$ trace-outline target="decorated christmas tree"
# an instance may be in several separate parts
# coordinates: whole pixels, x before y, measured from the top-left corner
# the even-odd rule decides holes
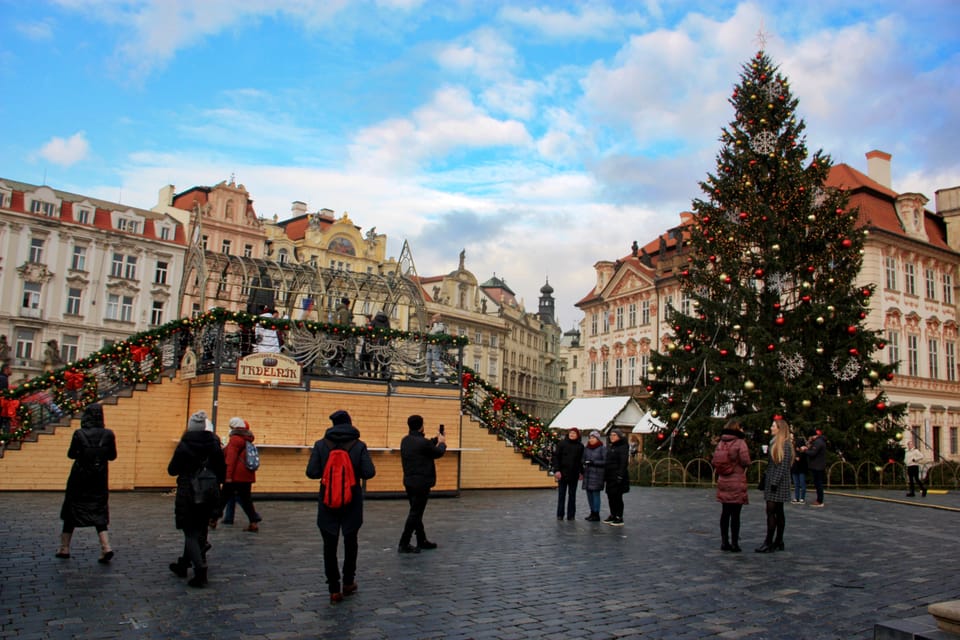
[[[762,50],[745,65],[730,100],[736,118],[723,130],[716,171],[699,185],[706,197],[693,201],[694,221],[684,230],[689,242],[688,263],[679,275],[683,301],[666,315],[673,331],[666,350],[652,355],[648,383],[651,407],[668,425],[653,444],[683,459],[707,454],[724,418],[737,414],[756,444],[765,443],[771,420],[778,415],[791,423],[795,435],[806,435],[817,428],[825,434],[831,450],[851,462],[886,460],[902,409],[889,404],[879,384],[893,377],[893,367],[876,360],[876,351],[885,348],[879,333],[864,326],[875,286],[858,286],[865,232],[857,227],[857,211],[848,209],[843,191],[824,186],[833,161],[821,151],[809,155],[803,134],[805,128],[787,80]]]

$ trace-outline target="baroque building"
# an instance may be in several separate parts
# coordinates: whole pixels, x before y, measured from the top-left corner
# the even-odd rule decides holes
[[[439,314],[449,334],[467,337],[470,341],[464,352],[464,363],[486,380],[506,393],[526,413],[547,421],[557,413],[567,399],[561,380],[560,330],[555,321],[553,289],[547,282],[541,289],[537,313],[527,312],[523,304],[503,279],[495,276],[482,283],[465,266],[465,252],[461,252],[458,268],[444,275],[419,278],[429,315]]]
[[[958,280],[960,272],[960,186],[936,191],[936,211],[927,210],[928,197],[918,193],[897,193],[890,187],[890,155],[876,150],[867,154],[867,175],[844,163],[833,166],[826,185],[848,191],[850,208],[859,208],[859,225],[867,234],[858,284],[878,286],[868,316],[868,327],[884,332],[887,361],[900,364],[897,375],[883,386],[891,401],[906,404],[906,439],[914,442],[931,459],[960,460],[960,364],[958,360]],[[642,383],[652,349],[664,349],[671,333],[664,314],[673,304],[688,314],[690,302],[683,297],[675,274],[688,262],[684,237],[693,215],[683,212],[680,224],[643,247],[633,244],[630,253],[614,261],[596,262],[596,286],[575,305],[585,313],[580,326],[583,367],[581,397],[631,395],[641,400],[647,393]]]
[[[177,296],[185,258],[186,239],[184,226],[173,216],[41,186],[0,179],[0,318],[0,334],[7,336],[11,349],[12,366],[16,380],[38,374],[43,368],[44,346],[56,339],[61,363],[69,363],[138,332],[160,325],[178,317]]]

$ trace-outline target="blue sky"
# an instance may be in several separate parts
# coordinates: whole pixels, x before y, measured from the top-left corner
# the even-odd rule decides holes
[[[877,148],[891,153],[894,190],[923,192],[933,203],[935,190],[960,184],[960,36],[960,5],[950,0],[897,1],[639,2],[344,0],[68,0],[42,1],[0,0],[0,176],[150,208],[162,186],[210,185],[233,176],[250,191],[260,216],[286,218],[293,200],[305,201],[311,211],[326,207],[389,236],[389,254],[398,257],[403,240],[409,241],[419,274],[434,275],[455,269],[461,248],[478,279],[502,276],[533,311],[545,278],[554,286],[560,325],[569,330],[582,314],[572,305],[594,285],[593,263],[625,256],[634,238],[643,244],[679,221],[715,162],[720,131],[734,116],[727,99],[744,62],[758,50],[758,31],[766,33],[766,50],[790,80],[811,150],[823,149],[839,161],[866,172],[865,152]]]

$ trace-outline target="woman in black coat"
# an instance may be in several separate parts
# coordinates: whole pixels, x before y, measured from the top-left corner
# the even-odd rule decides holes
[[[103,564],[109,563],[114,555],[108,539],[109,510],[108,505],[108,462],[116,459],[117,455],[115,435],[111,430],[105,428],[102,405],[94,403],[88,406],[81,415],[81,427],[74,432],[67,456],[74,461],[66,486],[65,497],[60,516],[63,521],[60,546],[56,554],[57,558],[66,559],[70,557],[70,546],[73,532],[76,527],[95,527],[101,546],[101,555],[98,561]]]
[[[605,465],[605,485],[611,515],[603,522],[613,526],[623,526],[623,513],[624,507],[623,494],[629,491],[629,476],[628,472],[629,456],[629,448],[628,443],[620,429],[613,429],[610,433]]]
[[[189,418],[187,428],[176,448],[168,467],[168,475],[177,476],[177,486],[175,500],[175,527],[183,531],[184,539],[183,555],[174,563],[169,564],[170,570],[180,577],[186,577],[191,563],[194,568],[194,577],[187,583],[194,587],[204,587],[207,583],[206,543],[209,523],[219,517],[219,495],[213,500],[197,504],[192,481],[200,469],[204,466],[215,474],[220,484],[225,480],[226,467],[220,441],[214,433],[206,430],[207,416],[204,411],[198,411]]]

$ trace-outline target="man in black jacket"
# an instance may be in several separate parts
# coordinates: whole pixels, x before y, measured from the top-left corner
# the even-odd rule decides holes
[[[428,501],[430,490],[436,483],[435,459],[442,457],[446,451],[445,436],[442,431],[435,437],[429,440],[425,437],[423,418],[418,415],[410,415],[407,421],[409,433],[401,442],[401,457],[404,476],[403,480],[410,507],[398,548],[399,553],[418,553],[423,549],[435,549],[437,544],[428,540],[425,533],[423,522],[423,515]],[[413,547],[410,543],[412,535],[416,534],[417,546]]]

